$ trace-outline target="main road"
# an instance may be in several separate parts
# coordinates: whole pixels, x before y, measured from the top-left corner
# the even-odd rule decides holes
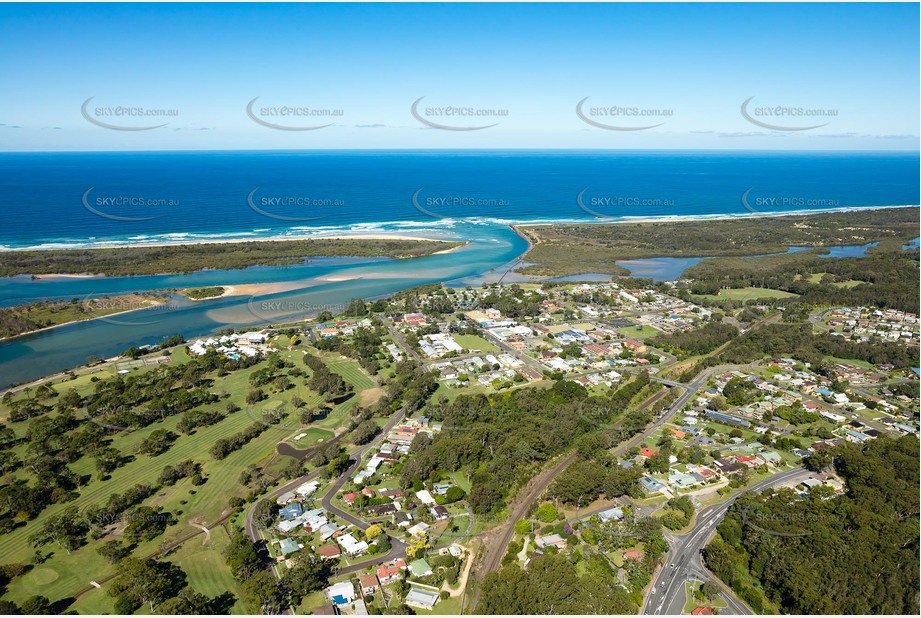
[[[711,575],[702,562],[701,552],[730,507],[739,496],[750,491],[759,491],[768,487],[789,483],[797,483],[809,477],[810,473],[801,467],[782,472],[760,481],[724,502],[702,509],[697,515],[694,526],[690,532],[669,538],[670,548],[663,566],[657,576],[643,606],[643,613],[659,615],[678,615],[682,613],[686,599],[685,582],[690,579],[702,581],[712,580],[724,589],[723,598],[728,602],[728,608],[720,613],[752,614],[751,610],[736,598],[719,579]]]

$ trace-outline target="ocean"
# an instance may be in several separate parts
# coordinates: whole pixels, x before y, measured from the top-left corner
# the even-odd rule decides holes
[[[523,254],[527,246],[508,224],[739,216],[877,206],[915,205],[919,203],[918,153],[837,153],[546,151],[392,151],[298,152],[18,153],[0,154],[0,250],[92,247],[211,240],[320,237],[347,234],[401,234],[471,242],[459,251],[412,260],[361,258],[319,259],[295,266],[145,277],[32,279],[27,276],[0,279],[0,307],[40,298],[79,298],[159,288],[297,282],[283,291],[194,302],[176,298],[166,308],[80,323],[0,342],[0,388],[85,363],[88,356],[111,357],[133,345],[155,343],[176,332],[192,338],[227,326],[248,327],[317,312],[318,308],[340,306],[353,298],[383,296],[412,286],[439,281],[462,285],[496,277]]]

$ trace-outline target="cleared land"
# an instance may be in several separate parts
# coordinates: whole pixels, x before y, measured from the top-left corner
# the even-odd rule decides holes
[[[455,342],[466,350],[470,351],[475,350],[486,353],[499,351],[499,349],[496,345],[477,335],[452,335]]]
[[[715,300],[752,300],[762,298],[790,298],[798,296],[793,293],[765,288],[753,287],[745,287],[747,288],[729,289],[722,290],[716,295],[695,295],[696,298]]]

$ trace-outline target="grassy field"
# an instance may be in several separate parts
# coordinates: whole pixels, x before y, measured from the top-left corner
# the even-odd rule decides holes
[[[826,362],[848,364],[856,367],[866,369],[873,369],[874,365],[866,361],[851,359],[847,359],[830,356],[824,356],[823,358]]]
[[[350,384],[357,390],[361,390],[374,387],[375,383],[361,368],[355,360],[331,360],[323,358],[330,370],[340,375],[346,382]]]
[[[312,427],[299,432],[295,435],[306,434],[299,439],[294,439],[293,435],[288,441],[294,445],[301,448],[312,446],[327,441],[335,435],[332,431],[322,429],[320,428]]]
[[[495,352],[499,350],[498,346],[477,335],[452,335],[455,342],[466,350],[470,351],[475,350],[485,353]]]
[[[620,327],[613,329],[623,336],[637,339],[641,341],[662,334],[659,330],[647,325],[639,325],[635,326]]]
[[[711,300],[740,300],[745,301],[763,298],[787,298],[799,296],[797,294],[765,288],[753,287],[747,287],[745,288],[721,290],[718,295],[693,295],[693,297]]]
[[[844,287],[848,288],[856,286],[866,282],[855,280],[847,280],[849,281],[837,282],[830,284],[837,287]],[[813,273],[805,277],[810,283],[818,284],[827,273]]]
[[[206,542],[203,536],[189,541],[168,557],[170,561],[180,566],[187,573],[189,585],[197,591],[212,598],[228,591],[232,592],[238,599],[232,611],[234,613],[245,613],[246,609],[240,598],[239,586],[226,565],[222,554],[231,541],[227,533],[222,527],[217,527],[210,531],[210,537]]]

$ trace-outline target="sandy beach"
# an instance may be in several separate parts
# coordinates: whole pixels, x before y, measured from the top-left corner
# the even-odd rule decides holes
[[[10,249],[10,251],[41,251],[84,250],[126,248],[159,247],[194,245],[247,243],[276,242],[294,242],[312,240],[393,240],[439,242],[458,242],[460,241],[401,234],[378,233],[374,234],[360,234],[340,234],[325,236],[304,236],[300,237],[280,236],[249,238],[198,239],[133,243],[115,243],[102,246],[56,248],[52,247],[42,248],[36,248]],[[43,277],[84,277],[93,275],[75,274],[77,275],[43,275]]]

